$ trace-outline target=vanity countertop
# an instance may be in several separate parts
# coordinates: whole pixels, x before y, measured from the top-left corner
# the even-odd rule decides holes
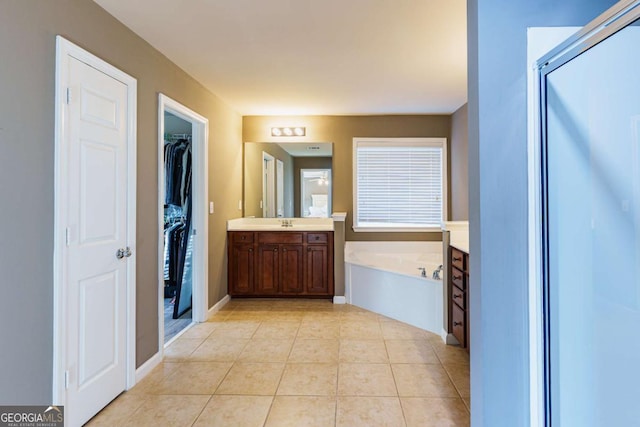
[[[227,230],[230,231],[334,231],[334,221],[330,218],[239,218],[227,221]],[[283,222],[291,224],[290,226],[283,226]]]
[[[442,230],[450,231],[450,245],[469,254],[469,228],[468,221],[450,221],[442,223]]]

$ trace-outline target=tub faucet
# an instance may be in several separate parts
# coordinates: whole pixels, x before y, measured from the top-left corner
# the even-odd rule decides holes
[[[440,272],[443,271],[443,265],[439,265],[439,267],[435,270],[434,271],[432,277],[435,280],[439,280],[443,279],[440,277]]]
[[[427,277],[426,272],[426,268],[424,267],[418,267],[418,270],[422,271],[421,272],[421,277]]]

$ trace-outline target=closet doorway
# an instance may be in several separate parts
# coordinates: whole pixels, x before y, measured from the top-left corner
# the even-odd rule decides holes
[[[161,93],[159,99],[159,157],[158,161],[159,179],[159,295],[159,348],[164,348],[195,322],[206,321],[208,305],[207,279],[207,229],[206,206],[208,197],[207,156],[208,120]]]

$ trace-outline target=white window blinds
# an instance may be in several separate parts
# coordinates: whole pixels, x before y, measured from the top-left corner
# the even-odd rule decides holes
[[[443,218],[443,158],[444,139],[438,138],[408,139],[401,138],[387,139],[361,139],[355,138],[354,142],[356,193],[355,228],[403,228],[407,229],[439,227]]]

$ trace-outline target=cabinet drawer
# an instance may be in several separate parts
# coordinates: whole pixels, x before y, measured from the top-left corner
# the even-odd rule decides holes
[[[327,243],[328,241],[328,234],[326,233],[308,233],[307,236],[307,243]]]
[[[466,271],[467,270],[466,261],[466,254],[463,252],[455,248],[451,247],[451,264],[456,267],[460,270],[462,271]]]
[[[452,301],[464,310],[465,308],[466,310],[465,303],[465,292],[457,287],[458,286],[452,286]]]
[[[232,232],[233,240],[234,243],[253,243],[254,241],[254,233],[252,232],[243,232],[237,231],[239,232]]]
[[[465,312],[459,307],[455,303],[452,306],[452,330],[453,334],[459,342],[462,347],[466,347],[465,336],[466,336],[465,321]]]
[[[466,290],[466,275],[456,267],[452,267],[451,272],[451,281],[454,285],[463,290]]]
[[[258,242],[261,243],[276,244],[281,243],[285,244],[292,243],[303,243],[303,233],[281,232],[260,232],[258,235]]]

